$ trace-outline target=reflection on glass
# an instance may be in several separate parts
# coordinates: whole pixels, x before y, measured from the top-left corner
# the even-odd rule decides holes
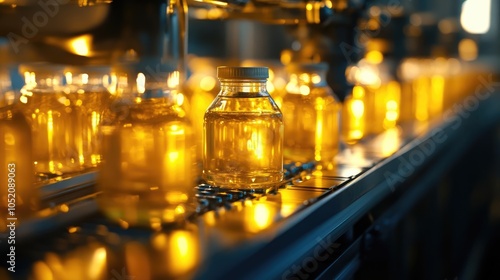
[[[125,222],[127,226],[141,225],[159,228],[162,223],[169,223],[184,219],[186,205],[192,193],[194,184],[194,146],[192,142],[192,129],[184,111],[177,105],[164,84],[142,73],[137,73],[124,78],[127,85],[122,85],[124,92],[116,98],[104,117],[101,129],[103,137],[102,143],[104,162],[100,165],[99,189],[103,191],[98,200],[100,207],[108,217],[119,222]]]
[[[289,78],[289,82],[286,87],[286,93],[283,98],[283,103],[282,110],[284,118],[285,127],[284,148],[284,155],[285,159],[302,162],[315,161],[321,164],[327,165],[332,162],[339,149],[339,142],[340,130],[339,126],[341,105],[331,89],[326,82],[326,72],[329,67],[325,64],[289,64],[287,68],[290,74]]]
[[[385,61],[382,53],[378,51],[369,51],[361,61],[356,65],[349,67],[346,72],[347,79],[354,85],[353,94],[346,100],[348,108],[344,110],[347,120],[344,121],[343,135],[347,143],[354,143],[367,134],[377,134],[396,126],[400,113],[401,86],[389,72],[391,65],[391,61]]]
[[[272,202],[260,201],[255,201],[250,204],[246,205],[243,209],[243,213],[244,227],[245,231],[252,233],[256,233],[261,231],[265,229],[270,226],[277,217],[278,211],[280,205]]]
[[[353,144],[357,142],[363,138],[366,132],[366,116],[365,105],[366,101],[365,96],[365,91],[363,87],[357,85],[352,88],[352,94],[347,96],[347,98],[345,99],[342,111],[342,135],[345,142],[349,144]]]
[[[81,136],[75,129],[75,106],[74,102],[64,91],[62,86],[63,76],[63,72],[60,67],[48,65],[21,66],[21,73],[23,73],[25,78],[25,85],[21,91],[22,95],[19,100],[23,103],[23,112],[30,121],[33,139],[33,158],[35,165],[35,171],[39,174],[54,174],[58,175],[83,170],[80,162],[78,148],[75,143],[80,141]]]
[[[375,145],[378,146],[378,149],[381,153],[383,157],[387,157],[391,155],[397,151],[400,148],[401,144],[401,140],[400,133],[399,129],[397,127],[386,130],[375,140]]]
[[[164,279],[168,279],[181,277],[185,277],[189,272],[193,270],[200,261],[201,257],[200,242],[197,233],[197,229],[190,229],[188,230],[175,230],[171,232],[162,232],[152,237],[151,242],[153,249],[154,258],[150,259],[156,264],[161,263],[161,266],[155,266],[154,276]]]
[[[0,232],[6,232],[8,222],[7,215],[11,209],[15,212],[15,217],[21,221],[27,216],[34,213],[38,200],[37,192],[33,185],[33,177],[34,173],[32,155],[32,139],[30,126],[21,111],[16,101],[16,95],[10,86],[10,78],[0,70],[0,200]]]
[[[79,162],[84,168],[95,167],[102,161],[100,142],[99,128],[104,110],[108,105],[110,95],[107,89],[109,85],[109,69],[105,68],[91,67],[84,67],[76,68],[68,68],[65,74],[68,85],[69,92],[67,93],[69,98],[74,105],[72,109],[73,123],[73,128],[79,137],[75,137],[75,145],[77,149]]]
[[[44,258],[40,261],[35,262],[32,268],[31,278],[37,280],[45,280],[49,279],[60,280],[100,280],[109,279],[107,268],[107,261],[108,257],[106,249],[98,244],[93,243],[84,247],[80,247],[63,256],[61,256],[51,252],[45,254]]]

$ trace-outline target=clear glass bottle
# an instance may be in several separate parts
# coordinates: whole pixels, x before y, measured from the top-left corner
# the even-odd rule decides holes
[[[30,122],[33,140],[33,158],[35,166],[35,172],[40,176],[45,176],[60,175],[74,172],[81,171],[82,167],[80,163],[78,149],[75,144],[77,138],[81,137],[75,129],[74,122],[74,105],[68,94],[64,92],[64,87],[63,83],[64,75],[64,68],[56,65],[41,63],[40,64],[20,65],[20,71],[24,76],[25,84],[21,91],[21,95],[20,100],[23,105],[23,112]]]
[[[274,188],[283,180],[283,143],[284,129],[282,113],[267,91],[266,82],[269,75],[267,67],[223,67],[217,67],[217,73],[221,86],[221,90],[204,115],[203,152],[203,178],[210,183],[225,188],[247,189],[257,191],[263,191]]]
[[[75,145],[77,149],[79,162],[84,169],[96,167],[102,160],[99,129],[104,109],[108,107],[110,99],[110,94],[108,90],[110,79],[110,71],[109,67],[95,66],[81,66],[79,67],[72,67],[66,68],[65,73],[69,91],[68,96],[72,103],[73,127],[75,131]]]
[[[102,154],[104,159],[100,166],[98,186],[102,193],[98,199],[99,205],[105,215],[114,220],[124,222],[128,225],[147,226],[158,228],[164,223],[172,223],[183,219],[195,186],[195,178],[193,162],[195,154],[191,125],[184,111],[175,101],[171,91],[168,87],[169,70],[161,70],[167,76],[152,75],[148,74],[147,67],[134,65],[115,69],[118,84],[115,98],[104,115],[101,127],[102,135]]]
[[[286,87],[286,93],[283,98],[283,103],[282,110],[284,118],[285,127],[284,154],[285,159],[302,162],[315,161],[324,165],[325,167],[332,163],[339,149],[340,127],[340,114],[341,106],[339,101],[333,91],[328,85],[326,81],[326,75],[328,68],[327,63],[295,63],[287,65],[287,70],[289,73],[289,81]]]
[[[31,129],[26,119],[18,106],[17,97],[11,86],[10,79],[6,71],[0,70],[0,183],[0,232],[7,231],[7,217],[22,219],[35,211],[38,201],[38,196],[36,190],[33,185],[34,174],[31,148],[32,144]],[[9,212],[9,208],[14,208],[12,216],[7,216]]]

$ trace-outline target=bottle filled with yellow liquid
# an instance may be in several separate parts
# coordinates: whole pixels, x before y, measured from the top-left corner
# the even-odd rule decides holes
[[[184,218],[194,187],[195,178],[193,162],[195,154],[192,136],[192,127],[184,111],[176,102],[167,85],[168,77],[163,79],[147,74],[146,67],[136,65],[119,68],[116,72],[118,84],[115,98],[104,115],[101,127],[103,160],[99,168],[100,172],[98,183],[99,188],[102,192],[98,199],[99,205],[105,215],[111,219],[132,226],[145,226],[157,228],[166,223],[176,222]]]
[[[110,96],[108,89],[110,85],[110,71],[109,67],[89,66],[81,67],[70,67],[65,70],[65,75],[67,83],[67,94],[72,104],[73,128],[75,132],[75,144],[78,154],[78,159],[82,167],[86,169],[95,167],[102,161],[102,157],[100,143],[100,136],[99,127],[101,122],[103,111],[109,106]]]
[[[217,67],[217,74],[220,81],[221,90],[204,115],[203,148],[203,178],[211,184],[224,188],[244,189],[256,191],[265,191],[279,185],[283,178],[283,141],[284,129],[282,113],[267,91],[266,82],[268,75],[268,67]]]
[[[289,73],[289,81],[286,87],[286,93],[283,98],[282,110],[285,124],[284,158],[289,160],[302,162],[315,161],[326,166],[332,163],[339,149],[340,127],[340,116],[341,106],[338,99],[326,82],[326,73],[329,66],[325,63],[294,63],[287,66]]]
[[[351,93],[345,99],[342,108],[342,113],[341,118],[342,122],[341,127],[341,137],[345,143],[350,144],[354,144],[361,140],[365,136],[366,132],[366,114],[365,107],[366,103],[365,90],[362,86],[356,85],[352,87]]]
[[[33,144],[32,150],[35,167],[35,172],[41,177],[66,174],[83,170],[79,157],[78,148],[76,144],[81,135],[74,123],[76,114],[74,102],[66,92],[63,83],[64,74],[63,67],[41,63],[43,64],[21,65],[20,71],[24,76],[25,84],[21,91],[21,95],[20,100],[22,104],[23,112],[29,121],[32,130]]]
[[[7,73],[0,70],[0,183],[1,186],[0,191],[0,232],[6,231],[8,222],[7,218],[16,218],[20,221],[31,214],[35,212],[38,202],[37,190],[33,187],[34,175],[32,156],[32,145],[31,128],[18,106],[16,93],[10,88],[10,79]],[[13,215],[9,215],[12,210]]]

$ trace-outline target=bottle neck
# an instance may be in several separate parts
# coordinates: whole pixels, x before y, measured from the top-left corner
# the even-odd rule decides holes
[[[156,76],[141,72],[136,73],[132,72],[130,73],[122,73],[117,75],[117,80],[115,92],[119,97],[127,99],[132,98],[139,103],[144,100],[157,98],[173,101],[178,92],[179,82],[178,80],[179,76],[174,73],[171,73],[166,76],[162,73],[157,75]]]
[[[49,88],[57,88],[63,85],[63,79],[64,75],[62,73],[60,74],[34,73],[36,72],[25,72],[24,74],[25,86],[29,88],[42,88],[40,89]]]
[[[247,79],[243,80],[229,79],[220,79],[221,89],[220,95],[229,96],[247,95],[245,94],[252,95],[257,95],[262,96],[269,95],[267,88],[267,80],[263,79],[264,80],[251,80]]]
[[[287,84],[286,89],[288,93],[308,95],[311,89],[314,88],[324,87],[327,86],[326,77],[326,72],[308,73],[302,73],[292,73],[289,77],[289,81]]]

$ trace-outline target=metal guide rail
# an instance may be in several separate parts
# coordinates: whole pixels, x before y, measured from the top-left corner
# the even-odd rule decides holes
[[[201,184],[196,187],[196,204],[185,223],[165,226],[160,230],[130,227],[125,224],[112,223],[99,213],[95,198],[99,194],[93,186],[97,175],[95,171],[66,178],[58,178],[40,187],[44,209],[35,217],[19,224],[16,234],[16,274],[8,273],[6,263],[1,263],[0,279],[67,279],[68,273],[79,275],[77,279],[305,279],[303,275],[324,278],[352,276],[360,264],[361,236],[377,223],[369,213],[391,195],[409,193],[412,189],[398,188],[403,180],[412,179],[416,171],[403,174],[398,173],[404,160],[409,161],[413,170],[427,168],[431,163],[436,170],[444,169],[455,160],[461,149],[465,150],[477,134],[500,122],[500,96],[494,93],[465,119],[457,111],[450,115],[455,119],[461,118],[461,126],[455,127],[456,123],[441,119],[422,127],[406,126],[391,130],[356,145],[343,148],[335,166],[329,170],[316,170],[313,163],[285,165],[286,181],[275,191],[266,194],[237,191],[221,191],[209,185]],[[424,155],[417,165],[410,163],[417,150]],[[0,247],[5,252],[6,244],[0,243]],[[423,147],[430,149],[427,155]],[[426,191],[424,186],[419,191]]]

